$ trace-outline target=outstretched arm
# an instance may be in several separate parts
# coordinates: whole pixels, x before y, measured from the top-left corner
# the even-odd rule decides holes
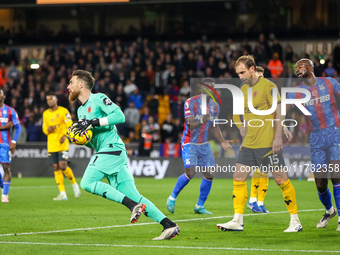
[[[232,146],[229,144],[234,140],[225,140],[222,135],[220,128],[217,126],[213,127],[211,129],[214,136],[218,141],[219,142],[220,142],[224,150],[229,150]]]

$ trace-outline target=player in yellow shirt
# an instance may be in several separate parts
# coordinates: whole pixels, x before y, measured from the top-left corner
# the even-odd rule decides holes
[[[247,208],[252,210],[254,212],[269,213],[264,204],[264,200],[267,192],[268,186],[269,181],[268,172],[264,172],[264,173],[257,168],[254,172],[252,178],[251,188],[251,192],[248,204],[247,203]],[[264,69],[260,66],[256,66],[255,73],[257,77],[264,77]],[[293,137],[290,131],[284,126],[284,133],[290,142]],[[241,134],[245,135],[245,128],[240,124],[237,125],[240,130]],[[239,123],[239,115],[234,115],[234,121]]]
[[[72,185],[76,199],[80,196],[80,190],[75,178],[73,172],[69,166],[68,168],[68,158],[69,142],[66,135],[69,126],[73,124],[70,113],[66,108],[57,105],[58,98],[52,93],[49,93],[46,97],[46,99],[49,109],[45,110],[43,114],[43,131],[47,136],[48,140],[47,141],[49,160],[53,167],[54,171],[55,179],[57,183],[60,193],[58,196],[53,199],[59,201],[68,199],[65,191],[64,180],[64,175],[69,179]]]
[[[277,105],[276,109],[273,113],[266,115],[257,115],[251,112],[248,106],[248,88],[252,88],[252,104],[256,110],[267,110],[272,109],[274,89],[277,89],[276,85],[270,81],[264,78],[256,76],[255,71],[256,65],[253,56],[242,56],[236,62],[235,66],[236,72],[240,78],[245,84],[241,89],[244,95],[244,120],[247,125],[245,137],[237,159],[236,170],[233,176],[234,184],[233,193],[234,219],[224,224],[216,224],[219,229],[230,231],[243,231],[243,218],[244,208],[247,198],[247,193],[246,180],[252,170],[258,168],[262,170],[272,170],[273,177],[283,193],[284,201],[290,214],[290,223],[288,228],[284,232],[297,232],[302,230],[302,226],[299,219],[298,215],[295,190],[287,176],[282,151],[282,127],[280,123],[284,120],[285,116],[281,116],[281,99],[277,90]],[[277,124],[273,126],[274,119],[278,119]]]

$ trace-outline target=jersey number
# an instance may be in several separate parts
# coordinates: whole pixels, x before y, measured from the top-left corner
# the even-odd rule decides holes
[[[270,161],[270,164],[273,165],[277,165],[279,163],[279,159],[277,154],[271,154],[273,155],[269,155],[268,157]]]
[[[99,156],[95,156],[95,158],[93,162],[93,164],[94,164],[98,157]]]
[[[64,159],[68,159],[68,151],[62,151],[62,158]]]

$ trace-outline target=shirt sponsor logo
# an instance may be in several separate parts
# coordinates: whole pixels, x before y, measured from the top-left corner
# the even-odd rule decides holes
[[[303,105],[305,105],[305,106],[318,104],[328,101],[330,101],[330,94],[328,94],[314,99],[312,99]]]

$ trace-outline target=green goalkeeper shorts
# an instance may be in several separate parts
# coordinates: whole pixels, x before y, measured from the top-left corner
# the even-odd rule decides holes
[[[121,178],[127,178],[127,180],[133,180],[133,177],[127,167],[128,159],[126,151],[122,150],[117,150],[115,151],[107,151],[99,152],[93,155],[87,167],[86,171],[94,171],[96,170],[101,172],[105,174],[106,175],[114,175],[121,171],[123,169],[127,169],[128,171],[129,176],[123,177]]]

